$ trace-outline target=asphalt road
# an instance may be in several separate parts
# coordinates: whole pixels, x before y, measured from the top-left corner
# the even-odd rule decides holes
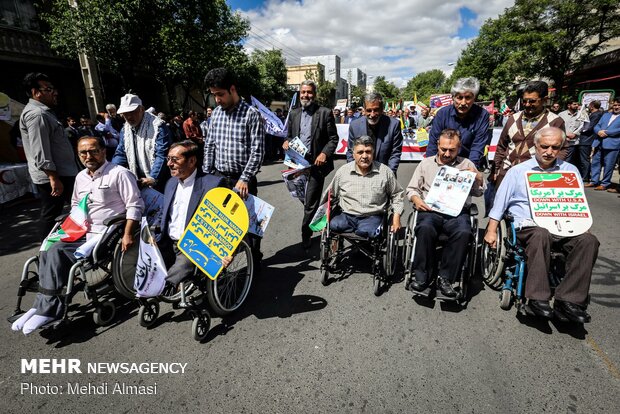
[[[279,413],[316,412],[472,412],[481,413],[526,412],[620,412],[620,334],[619,330],[620,276],[618,208],[620,201],[615,195],[590,191],[586,193],[595,218],[592,230],[602,244],[592,283],[591,323],[582,328],[516,316],[516,311],[501,311],[497,293],[476,282],[476,294],[466,308],[418,304],[399,282],[378,298],[373,295],[369,261],[355,254],[349,262],[357,271],[324,288],[319,281],[319,262],[306,259],[300,246],[301,203],[289,197],[279,175],[281,163],[261,168],[259,195],[277,208],[263,241],[264,271],[255,284],[246,305],[235,315],[223,321],[215,318],[207,342],[198,344],[190,335],[191,320],[164,303],[159,322],[150,331],[138,325],[136,305],[122,304],[117,322],[107,327],[95,327],[90,313],[75,316],[69,330],[61,333],[24,335],[10,331],[8,323],[0,332],[0,412],[136,412]],[[0,210],[2,229],[0,248],[0,315],[9,316],[13,310],[19,274],[25,259],[36,252],[37,243],[32,220],[37,216],[36,204],[26,203]],[[185,363],[184,374],[87,373],[88,362],[146,363]],[[33,358],[80,359],[82,373],[50,374],[21,373],[21,360]],[[155,395],[129,395],[113,393],[115,384],[157,386]],[[107,384],[107,395],[69,395],[75,384],[89,385]],[[405,186],[417,164],[404,162],[399,169],[399,181]]]

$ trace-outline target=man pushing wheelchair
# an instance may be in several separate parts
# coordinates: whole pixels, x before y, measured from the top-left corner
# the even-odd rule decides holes
[[[552,178],[548,173],[556,173],[556,176],[572,172],[578,181],[577,189],[583,189],[583,184],[577,168],[571,164],[558,159],[558,155],[564,146],[566,138],[565,134],[560,128],[548,127],[538,131],[534,138],[535,148],[535,157],[513,167],[509,170],[497,191],[484,240],[492,249],[504,240],[498,240],[498,227],[505,214],[509,215],[516,233],[516,242],[523,247],[527,272],[525,282],[524,297],[528,300],[526,311],[549,319],[555,316],[562,320],[568,320],[579,323],[589,323],[591,319],[586,310],[592,270],[597,258],[599,245],[598,239],[588,231],[573,231],[573,235],[567,236],[559,235],[560,223],[569,224],[570,220],[555,220],[556,230],[549,226],[542,227],[540,217],[545,215],[537,213],[534,218],[530,191],[536,191],[528,189],[527,172],[539,173],[542,181]],[[553,292],[549,274],[553,249],[565,255],[565,274]],[[579,217],[578,213],[547,212],[546,216],[567,217]],[[558,206],[563,199],[559,198],[552,203],[553,207]],[[540,207],[537,202],[535,209],[548,207],[550,202]],[[549,304],[554,296],[553,309]],[[575,202],[586,198],[575,198]]]

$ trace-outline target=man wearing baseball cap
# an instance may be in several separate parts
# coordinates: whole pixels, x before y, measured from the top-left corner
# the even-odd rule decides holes
[[[163,120],[145,110],[139,97],[133,94],[127,94],[121,98],[121,102],[117,112],[123,116],[126,121],[120,133],[120,141],[113,158],[111,162],[126,167],[137,177],[140,186],[144,187],[148,186],[162,189],[169,172],[166,165],[166,156],[171,143],[170,131]]]

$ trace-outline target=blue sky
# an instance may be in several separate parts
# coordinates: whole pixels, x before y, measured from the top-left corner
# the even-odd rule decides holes
[[[438,68],[449,74],[461,51],[473,37],[477,35],[481,24],[488,18],[495,17],[514,4],[514,0],[406,0],[397,2],[387,0],[226,0],[229,5],[250,20],[252,28],[244,44],[248,51],[276,48],[281,49],[289,65],[298,64],[300,56],[328,55],[337,54],[341,59],[341,68],[360,68],[370,76],[384,76],[402,87],[415,73]]]

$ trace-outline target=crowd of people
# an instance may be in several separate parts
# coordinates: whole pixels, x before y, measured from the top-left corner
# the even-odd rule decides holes
[[[209,72],[204,80],[217,105],[201,114],[193,111],[167,119],[165,115],[145,108],[139,96],[130,93],[122,97],[119,106],[107,105],[105,113],[98,114],[95,127],[87,117],[66,119],[66,130],[53,113],[59,92],[45,74],[29,73],[23,82],[29,99],[19,123],[30,175],[41,196],[40,236],[44,238],[67,201],[74,205],[88,196],[90,235],[98,233],[107,215],[125,213],[128,219],[122,241],[123,250],[134,243],[133,231],[144,208],[139,189],[152,188],[164,193],[163,248],[171,253],[169,283],[177,284],[190,274],[192,265],[175,247],[203,195],[211,188],[221,186],[235,189],[242,198],[258,194],[258,173],[267,155],[276,159],[295,137],[307,147],[306,160],[311,165],[305,195],[300,243],[307,254],[313,255],[313,232],[309,226],[329,188],[343,212],[330,220],[332,230],[354,232],[369,238],[376,237],[385,207],[389,204],[394,212],[391,231],[399,231],[404,197],[421,213],[414,232],[419,236],[410,290],[423,290],[431,280],[434,247],[441,234],[447,234],[448,242],[439,272],[438,287],[446,297],[456,295],[452,285],[465,257],[465,244],[470,230],[466,217],[470,198],[457,218],[433,211],[424,201],[438,168],[448,166],[477,173],[470,195],[477,197],[487,190],[494,201],[489,212],[490,225],[484,240],[494,246],[493,228],[507,211],[521,221],[517,231],[528,252],[526,294],[533,312],[548,318],[554,313],[549,304],[552,294],[546,281],[551,244],[560,243],[566,250],[569,275],[555,291],[555,309],[577,322],[589,322],[585,301],[598,248],[597,238],[589,233],[578,240],[558,240],[533,222],[519,174],[524,171],[577,171],[589,188],[610,190],[611,176],[620,148],[620,98],[613,102],[612,112],[599,115],[600,103],[591,102],[588,120],[578,110],[579,102],[570,102],[566,111],[556,115],[544,106],[548,91],[546,83],[539,81],[528,82],[523,94],[523,110],[507,117],[487,184],[482,173],[492,120],[487,110],[475,104],[480,86],[475,78],[457,79],[451,90],[453,104],[432,115],[426,107],[418,115],[414,107],[399,113],[385,113],[383,97],[377,93],[367,95],[362,109],[349,108],[344,115],[317,104],[317,85],[308,79],[300,85],[300,106],[288,115],[288,138],[282,142],[266,135],[260,112],[240,97],[234,72],[220,67]],[[61,242],[42,254],[40,284],[42,288],[31,310],[14,324],[13,329],[29,332],[61,315],[62,305],[55,294],[66,280],[65,270],[74,258],[75,244]],[[396,179],[402,151],[401,117],[406,118],[408,127],[427,129],[430,135],[425,159],[417,168],[405,192]],[[325,187],[325,179],[334,169],[334,155],[338,142],[336,123],[349,123],[348,162],[337,171],[333,180]],[[260,270],[262,255],[259,237],[249,236],[256,269]],[[591,167],[585,165],[591,147],[595,148]]]

